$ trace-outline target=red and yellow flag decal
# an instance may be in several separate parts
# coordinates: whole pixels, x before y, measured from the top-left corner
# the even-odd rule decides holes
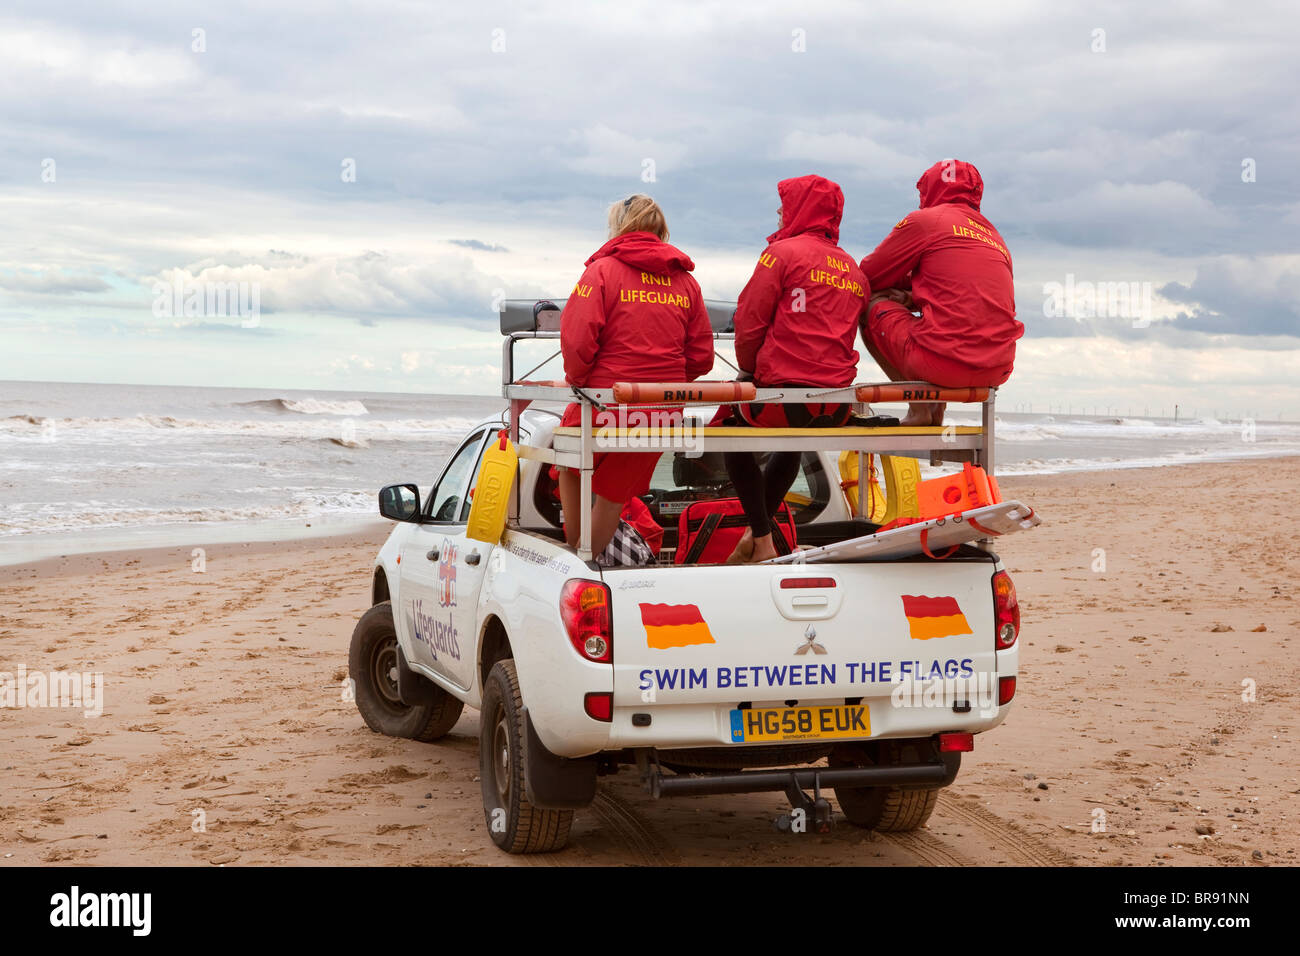
[[[697,606],[692,604],[678,605],[641,603],[639,606],[643,625],[646,631],[648,648],[665,649],[695,645],[716,643]]]
[[[903,608],[909,624],[911,639],[922,640],[973,633],[955,598],[902,595]]]

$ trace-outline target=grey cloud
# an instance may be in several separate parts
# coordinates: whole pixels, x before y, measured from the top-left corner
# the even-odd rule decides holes
[[[157,282],[173,288],[179,283],[185,296],[191,288],[239,286],[245,300],[255,290],[261,312],[321,313],[351,317],[379,316],[453,319],[472,324],[497,322],[497,314],[491,305],[507,284],[501,276],[481,272],[467,257],[455,256],[421,259],[375,251],[349,256],[332,255],[259,258],[245,255],[236,266],[209,258],[184,269],[172,269],[141,279],[145,287]]]
[[[0,65],[0,150],[10,169],[35,168],[31,156],[59,159],[59,190],[89,183],[112,186],[125,205],[150,202],[154,183],[222,186],[340,207],[359,199],[479,204],[486,221],[551,203],[557,231],[587,227],[576,216],[635,188],[649,191],[665,205],[675,240],[699,260],[708,248],[754,248],[772,228],[776,180],[812,171],[838,179],[846,190],[843,246],[860,257],[916,202],[915,177],[934,160],[954,155],[978,164],[987,182],[985,208],[1015,253],[1047,241],[1126,256],[1136,248],[1192,259],[1298,251],[1300,233],[1278,211],[1297,208],[1300,142],[1293,119],[1293,52],[1275,23],[1291,16],[1284,4],[1262,4],[1245,17],[1228,1],[1175,12],[1111,1],[1083,11],[933,2],[923,19],[906,3],[799,9],[759,0],[741,7],[705,2],[602,6],[599,16],[558,14],[549,6],[429,7],[377,0],[362,12],[347,2],[223,7],[181,2],[167,18],[121,3],[87,4],[56,21],[47,2],[11,0],[8,21],[87,54],[63,72]],[[266,309],[302,307],[356,314],[492,315],[482,301],[499,277],[416,263],[340,263],[316,293],[289,280],[317,266],[287,249],[265,300]],[[271,263],[266,255],[238,252],[190,264],[190,271]],[[598,66],[633,52],[654,57],[654,70],[612,70]],[[1217,305],[1189,307],[1185,329],[1213,323]],[[191,23],[207,29],[207,52],[189,52]],[[1247,155],[1258,160],[1258,181],[1242,183],[1239,164]],[[1270,303],[1261,301],[1246,326],[1264,329]],[[474,252],[499,251],[480,239],[448,240]],[[1090,52],[1092,29],[1106,28],[1107,52]],[[343,158],[357,160],[356,183],[339,178]],[[644,158],[656,159],[657,180],[641,181]],[[491,52],[493,28],[504,29],[505,52]],[[35,76],[42,82],[39,98],[19,92]],[[152,257],[136,274],[173,267]],[[792,49],[795,29],[805,31],[806,53]],[[126,63],[118,82],[103,63]],[[1058,334],[1095,334],[1058,324]]]
[[[1025,324],[1027,336],[1066,338],[1104,337],[1126,342],[1156,341],[1169,346],[1185,348],[1212,348],[1216,340],[1230,334],[1238,347],[1273,350],[1298,348],[1295,339],[1300,336],[1300,272],[1263,260],[1206,261],[1200,264],[1191,285],[1172,282],[1150,290],[1154,311],[1167,312],[1157,300],[1191,306],[1168,319],[1140,313],[1145,306],[1140,293],[1136,303],[1130,291],[1115,300],[1120,309],[1102,307],[1104,300],[1078,299],[1075,310],[1086,314],[1056,314],[1056,301],[1040,286],[1017,283],[1018,318]],[[1137,283],[1100,283],[1131,287]],[[1100,284],[1088,281],[1090,288]]]
[[[91,292],[100,292],[108,290],[110,286],[98,277],[84,274],[69,274],[54,270],[35,272],[17,272],[9,274],[0,273],[0,288],[19,293],[48,294],[61,295]]]
[[[1104,5],[1094,16],[1110,23],[1108,53],[1088,53],[1094,15],[971,9],[939,3],[923,29],[907,6],[878,5],[788,16],[781,5],[753,3],[740,13],[711,4],[662,4],[653,18],[631,9],[571,20],[534,8],[499,10],[493,20],[505,31],[506,52],[490,52],[490,31],[480,12],[380,4],[368,8],[365,32],[337,29],[357,13],[347,6],[304,7],[191,13],[208,25],[207,53],[189,54],[187,30],[117,5],[85,10],[82,29],[102,47],[136,47],[167,64],[178,49],[186,55],[172,92],[112,86],[87,98],[83,83],[56,86],[39,108],[7,102],[34,123],[66,131],[81,174],[109,179],[144,171],[332,196],[407,195],[437,200],[459,195],[491,203],[516,184],[571,195],[607,191],[591,174],[637,186],[645,151],[691,203],[716,207],[714,168],[723,167],[755,197],[770,191],[769,163],[785,174],[810,166],[862,185],[852,203],[877,219],[876,235],[915,202],[914,175],[936,158],[957,153],[989,167],[991,194],[1028,196],[1033,203],[1079,194],[1098,182],[1149,184],[1174,180],[1207,197],[1224,171],[1206,161],[1215,142],[1255,148],[1283,170],[1282,133],[1242,118],[1242,97],[1252,94],[1252,112],[1286,100],[1269,85],[1287,75],[1287,50],[1260,57],[1248,43],[1218,34],[1215,59],[1186,70],[1205,27],[1199,19]],[[638,73],[606,72],[593,84],[590,57],[628,39],[656,52],[654,85]],[[752,200],[724,211],[755,229],[769,218]],[[358,181],[344,189],[338,163],[349,155],[358,161]],[[790,49],[795,26],[807,33],[807,53]],[[48,15],[46,5],[18,3],[36,19]],[[828,111],[825,90],[844,90]],[[1069,155],[1065,166],[1051,161],[1056,149]],[[1183,60],[1161,51],[1186,49]]]
[[[1270,268],[1265,263],[1247,263],[1235,270],[1222,263],[1211,263],[1200,268],[1191,284],[1170,283],[1159,289],[1160,295],[1171,301],[1192,306],[1188,311],[1180,313],[1174,321],[1179,328],[1219,335],[1262,336],[1300,336],[1300,271],[1289,268]]]
[[[452,244],[479,251],[496,252],[509,252],[509,249],[504,246],[485,242],[474,239],[449,239],[448,242]]]

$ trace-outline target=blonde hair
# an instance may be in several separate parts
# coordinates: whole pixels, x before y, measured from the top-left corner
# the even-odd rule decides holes
[[[609,237],[611,239],[629,232],[643,231],[655,234],[661,240],[666,242],[670,236],[663,211],[653,199],[643,194],[634,194],[626,199],[614,202],[608,209]]]

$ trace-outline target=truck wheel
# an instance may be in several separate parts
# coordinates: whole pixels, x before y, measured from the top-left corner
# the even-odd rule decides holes
[[[886,832],[915,831],[927,822],[936,805],[939,790],[906,790],[890,787],[868,788],[836,788],[835,795],[841,809],[850,823],[863,828]]]
[[[494,843],[507,852],[516,854],[547,852],[561,849],[567,842],[573,817],[573,810],[544,810],[532,806],[525,797],[524,714],[516,669],[513,659],[504,659],[494,665],[486,682],[480,715],[480,773],[483,804],[488,831]]]
[[[354,685],[355,702],[366,723],[373,731],[390,736],[430,742],[445,736],[459,719],[463,706],[462,702],[435,685],[432,700],[416,706],[405,705],[399,697],[397,683],[398,645],[393,622],[391,602],[386,601],[372,607],[362,615],[353,633],[349,654],[349,672]]]
[[[863,828],[886,832],[899,832],[916,830],[927,822],[936,805],[939,789],[903,789],[895,787],[839,787],[835,789],[836,799],[849,822]],[[829,766],[870,766],[876,762],[863,748],[849,747],[832,751],[829,761]],[[903,755],[910,760],[919,759],[916,752],[909,744]]]

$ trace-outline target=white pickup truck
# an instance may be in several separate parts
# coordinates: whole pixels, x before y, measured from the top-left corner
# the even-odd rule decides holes
[[[560,410],[515,401],[514,436],[521,447],[541,450],[520,462],[510,522],[494,546],[466,537],[471,494],[481,457],[511,416],[484,421],[471,430],[426,495],[413,485],[390,485],[380,492],[380,512],[398,523],[374,563],[371,607],[355,626],[349,660],[357,705],[368,726],[381,733],[433,742],[450,731],[466,704],[480,711],[481,786],[487,830],[498,847],[513,853],[554,851],[565,844],[574,812],[594,800],[598,777],[632,765],[651,796],[781,791],[794,808],[783,822],[796,830],[825,830],[833,821],[827,788],[850,823],[880,830],[908,830],[924,824],[977,734],[999,725],[1009,708],[1017,676],[1019,611],[1010,577],[987,545],[964,544],[942,561],[921,554],[902,558],[729,566],[673,564],[678,516],[687,502],[732,495],[718,453],[664,452],[646,501],[666,533],[657,565],[604,568],[565,545],[546,450],[552,448]],[[800,547],[817,547],[868,535],[876,527],[852,513],[841,490],[835,452],[806,451],[791,496]]]

